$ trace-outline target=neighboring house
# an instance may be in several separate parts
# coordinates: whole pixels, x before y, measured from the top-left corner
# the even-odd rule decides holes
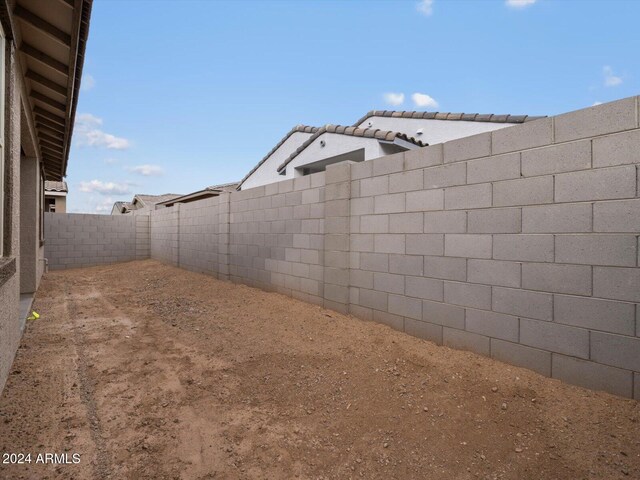
[[[540,118],[523,115],[465,114],[430,112],[398,111],[371,111],[350,127],[345,127],[330,125],[320,128],[305,126],[298,126],[293,129],[254,167],[240,183],[239,189],[246,189],[305,175],[324,170],[327,165],[346,160],[359,162],[376,158],[392,153],[434,144],[498,129]]]
[[[181,194],[164,194],[158,195],[136,194],[133,199],[130,206],[130,210],[134,215],[141,214],[146,214],[149,210],[155,210],[156,204],[182,196]]]
[[[62,181],[53,181],[47,180],[45,183],[45,192],[44,211],[54,213],[66,213],[66,199],[68,191],[66,182]]]
[[[116,201],[113,206],[112,208],[111,215],[117,215],[129,213],[131,205],[130,202],[118,201]]]
[[[219,196],[221,193],[235,191],[239,185],[239,182],[235,182],[226,184],[211,186],[199,191],[198,191],[161,202],[156,203],[156,209],[170,207],[176,204],[183,203],[188,203],[212,197]]]
[[[132,215],[146,214],[151,210],[155,209],[156,204],[182,196],[181,194],[165,194],[159,195],[135,194],[131,202],[123,202],[121,201],[115,202],[111,212],[112,215],[125,214],[134,214]]]
[[[542,118],[538,116],[516,115],[474,114],[404,111],[370,111],[355,123],[356,127],[396,131],[404,133],[409,136],[413,136],[430,145],[446,142],[455,139],[491,131]]]
[[[299,147],[314,134],[319,130],[319,128],[301,125],[297,125],[286,134],[272,149],[240,182],[238,189],[246,189],[284,180],[277,172],[278,166],[290,156]]]
[[[19,343],[32,296],[36,290],[45,267],[43,222],[45,206],[45,181],[62,182],[66,172],[80,86],[92,4],[92,0],[56,1],[13,0],[0,3],[0,254],[0,392],[3,387]]]
[[[281,180],[302,176],[324,171],[328,165],[348,160],[358,162],[369,160],[396,153],[428,145],[420,140],[400,132],[375,129],[328,125],[321,128],[307,140],[282,163],[278,167],[277,171],[281,176]]]

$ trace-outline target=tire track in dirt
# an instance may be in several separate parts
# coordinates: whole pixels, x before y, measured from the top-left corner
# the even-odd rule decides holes
[[[81,308],[78,301],[73,299],[72,289],[68,281],[65,281],[65,293],[68,316],[71,320],[73,325],[72,331],[74,338],[74,344],[77,356],[77,372],[80,385],[80,395],[82,402],[86,409],[86,414],[92,440],[95,446],[96,458],[94,469],[94,478],[100,480],[106,480],[112,477],[113,468],[111,458],[104,438],[95,395],[95,383],[91,378],[87,351],[84,336],[78,333],[78,318]]]
[[[165,478],[205,478],[211,471],[212,466],[220,465],[227,460],[222,448],[224,432],[218,427],[221,411],[208,399],[204,405],[199,401],[213,385],[206,378],[209,373],[228,367],[227,362],[202,355],[199,350],[175,337],[176,328],[163,323],[153,314],[147,314],[116,304],[120,296],[108,291],[107,283],[92,281],[78,275],[67,290],[66,301],[76,338],[81,336],[78,367],[78,375],[84,375],[83,384],[90,386],[86,402],[90,411],[88,418],[92,426],[97,451],[102,456],[106,451],[109,458],[98,457],[96,476],[102,474],[104,478],[158,479]],[[174,451],[179,438],[179,455]],[[227,390],[216,386],[215,390]]]
[[[640,420],[637,403],[581,389],[472,354],[438,347],[373,323],[360,321],[286,298],[149,261],[50,273],[44,278],[37,309],[48,313],[49,320],[32,323],[9,392],[16,392],[0,407],[11,413],[12,423],[0,423],[0,445],[41,443],[43,447],[84,452],[83,471],[63,467],[57,474],[31,468],[26,478],[122,480],[175,480],[295,478],[332,480],[353,478],[390,479],[451,478],[462,479],[605,478],[640,478]],[[68,404],[63,406],[57,396],[65,387],[70,391]],[[66,386],[57,381],[70,370]],[[62,443],[64,433],[76,440]]]

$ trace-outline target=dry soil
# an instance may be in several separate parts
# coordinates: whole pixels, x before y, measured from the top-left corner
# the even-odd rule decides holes
[[[42,317],[29,323],[0,404],[0,452],[32,453],[32,464],[0,466],[1,479],[350,479],[592,479],[640,478],[640,408],[636,402],[568,385],[470,353],[456,351],[404,335],[385,326],[346,316],[284,297],[148,261],[47,273],[33,305]],[[35,463],[37,453],[80,454],[80,464],[55,465]]]

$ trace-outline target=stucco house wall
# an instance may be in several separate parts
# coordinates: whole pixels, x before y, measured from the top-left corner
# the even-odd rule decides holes
[[[7,42],[5,51],[7,75],[5,100],[7,104],[4,126],[5,143],[4,156],[5,167],[4,176],[4,212],[5,220],[2,240],[4,249],[3,255],[0,259],[0,316],[0,391],[4,388],[21,336],[21,324],[19,320],[20,270],[20,89],[15,47],[11,42]]]
[[[39,233],[40,225],[39,217],[40,201],[39,194],[40,190],[39,186],[41,182],[40,171],[37,158],[22,157],[20,163],[20,178],[21,182],[20,189],[20,232],[21,236],[20,249],[20,293],[31,293],[36,291],[39,283],[39,276],[41,272],[37,267],[37,263],[42,261],[39,257],[40,249],[40,237]]]
[[[52,195],[48,193],[45,196],[45,201],[50,199],[54,201],[54,210],[51,212],[60,213],[66,213],[66,195]]]
[[[289,137],[266,161],[258,166],[241,185],[242,190],[302,176],[302,172],[296,169],[307,164],[361,149],[365,151],[365,160],[369,160],[396,152],[401,149],[380,144],[369,138],[346,136],[327,132],[308,146],[289,164],[284,175],[280,175],[277,171],[278,167],[313,134],[297,132]],[[415,138],[426,144],[436,144],[455,139],[505,128],[517,124],[517,122],[511,123],[502,118],[498,121],[475,121],[408,118],[372,115],[357,123],[357,127],[402,133]],[[327,144],[323,147],[319,144],[322,139]]]
[[[2,209],[0,217],[2,249],[0,253],[0,392],[4,386],[16,352],[27,315],[28,300],[37,289],[44,267],[44,249],[42,231],[45,180],[60,181],[65,175],[78,95],[92,3],[88,0],[77,0],[66,5],[55,2],[32,2],[25,0],[0,3],[0,22],[2,26],[2,62],[0,88],[3,109],[2,156],[1,195]],[[52,128],[61,135],[45,138],[45,130]],[[51,42],[52,27],[59,42]],[[55,62],[56,68],[46,67],[47,63]],[[60,88],[51,88],[54,82]]]
[[[280,181],[303,176],[302,172],[296,169],[317,161],[362,149],[364,150],[364,159],[368,160],[385,155],[383,148],[378,140],[371,138],[356,137],[332,133],[324,133],[317,138],[309,145],[288,164],[286,168],[286,175],[279,175]]]
[[[4,134],[4,204],[3,255],[0,259],[0,392],[4,385],[21,337],[24,320],[20,318],[20,293],[33,293],[37,288],[44,270],[44,251],[40,235],[40,216],[43,208],[40,199],[42,192],[41,179],[42,173],[41,166],[36,154],[33,131],[22,106],[22,96],[26,94],[26,90],[17,59],[15,45],[7,40],[5,53],[7,74],[5,99],[7,106],[5,111]],[[23,149],[27,156],[20,155]]]
[[[401,132],[418,139],[427,144],[432,145],[464,137],[505,128],[515,125],[511,123],[498,123],[474,121],[452,120],[418,119],[414,119],[391,117],[381,117],[373,116],[364,121],[360,122],[359,126],[363,128],[372,128],[384,130]],[[422,128],[422,134],[417,133]]]
[[[285,177],[278,174],[277,169],[280,164],[287,158],[312,135],[312,133],[296,132],[289,136],[285,142],[274,152],[270,156],[260,167],[243,182],[242,189],[248,189],[275,182],[282,181]]]

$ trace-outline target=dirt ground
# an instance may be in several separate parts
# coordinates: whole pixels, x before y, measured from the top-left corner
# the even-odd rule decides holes
[[[0,465],[1,479],[442,479],[588,479],[640,478],[640,408],[637,402],[578,388],[466,352],[456,351],[404,335],[387,327],[349,317],[284,297],[148,261],[47,273],[33,307],[42,317],[29,323],[0,404],[0,452],[32,453],[32,464]],[[35,463],[38,453],[80,454],[80,463],[56,465]]]

